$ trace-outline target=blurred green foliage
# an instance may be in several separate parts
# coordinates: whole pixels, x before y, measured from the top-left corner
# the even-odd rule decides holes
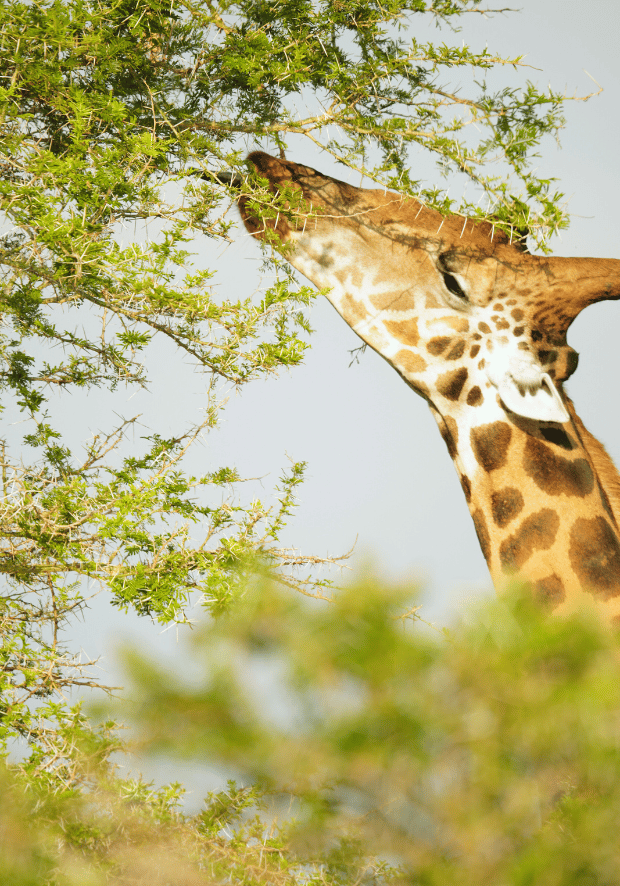
[[[131,723],[141,754],[164,754],[237,772],[237,783],[206,798],[198,815],[183,815],[176,804],[181,793],[178,785],[162,789],[117,778],[110,766],[93,762],[93,748],[75,752],[93,785],[88,795],[55,794],[44,789],[11,787],[19,802],[2,804],[12,883],[194,883],[217,882],[305,884],[510,884],[514,886],[612,886],[620,881],[617,823],[620,812],[620,669],[617,640],[607,628],[585,618],[551,619],[523,595],[470,608],[459,626],[441,633],[418,620],[411,587],[388,587],[371,577],[353,584],[331,602],[310,602],[269,582],[255,583],[227,615],[192,630],[172,662],[127,649],[124,658],[132,686],[116,715]]]

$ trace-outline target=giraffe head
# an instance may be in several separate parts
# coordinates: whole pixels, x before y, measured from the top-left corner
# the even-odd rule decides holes
[[[358,189],[297,164],[256,152],[249,157],[274,192],[281,191],[290,211],[280,213],[270,226],[276,229],[288,260],[317,286],[328,289],[328,299],[358,335],[387,360],[430,405],[457,470],[483,552],[498,590],[515,574],[526,580],[538,597],[559,612],[593,599],[608,618],[620,617],[620,480],[602,446],[583,428],[561,386],[576,368],[577,354],[566,344],[567,327],[585,306],[601,299],[620,297],[620,260],[550,258],[533,256],[488,223],[455,216],[445,218],[416,201],[387,191]],[[240,198],[240,210],[248,231],[260,238],[268,233],[246,197]],[[305,204],[295,211],[299,195]]]
[[[499,400],[508,413],[525,420],[561,423],[569,418],[558,386],[577,368],[577,354],[566,343],[567,328],[582,308],[596,300],[620,295],[617,268],[607,269],[601,260],[534,257],[488,222],[477,222],[458,216],[445,217],[412,199],[385,191],[360,189],[321,174],[310,168],[256,151],[249,158],[274,191],[289,187],[302,193],[307,208],[295,217],[281,215],[270,225],[290,248],[289,262],[319,287],[330,287],[329,299],[361,338],[388,360],[415,391],[425,397],[443,417],[472,407],[480,410],[489,399]],[[247,229],[260,239],[266,226],[253,215],[248,198],[240,198],[240,209]]]

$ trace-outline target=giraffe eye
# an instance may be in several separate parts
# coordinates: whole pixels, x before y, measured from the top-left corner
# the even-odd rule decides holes
[[[454,260],[454,256],[449,253],[445,253],[438,256],[437,267],[443,278],[444,284],[449,293],[454,296],[462,302],[468,303],[469,299],[458,280],[451,271],[451,266]]]
[[[467,296],[460,285],[457,279],[451,274],[445,271],[442,271],[442,275],[447,289],[451,293],[464,301],[468,300]]]

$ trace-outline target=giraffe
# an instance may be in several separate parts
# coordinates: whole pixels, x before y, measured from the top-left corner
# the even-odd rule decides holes
[[[255,151],[248,157],[275,193],[285,187],[301,192],[307,209],[297,214],[282,213],[272,223],[258,220],[247,197],[241,197],[238,204],[246,229],[258,239],[266,237],[266,225],[277,231],[288,261],[319,288],[329,288],[328,299],[350,327],[400,374],[413,390],[427,400],[457,471],[495,588],[500,592],[515,576],[526,581],[537,598],[558,615],[586,604],[600,611],[606,620],[620,619],[620,477],[602,444],[585,429],[562,385],[576,369],[579,355],[565,341],[568,327],[583,308],[602,299],[620,298],[620,260],[533,256],[521,240],[514,242],[490,223],[457,216],[445,217],[415,200],[389,191],[357,188],[296,163]]]

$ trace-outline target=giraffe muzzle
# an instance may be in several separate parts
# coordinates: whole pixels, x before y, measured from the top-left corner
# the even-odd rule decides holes
[[[570,417],[562,399],[550,375],[544,371],[534,358],[525,359],[522,355],[508,354],[496,351],[492,358],[487,361],[486,372],[490,382],[496,387],[502,404],[512,412],[529,419],[562,423],[569,421]]]

